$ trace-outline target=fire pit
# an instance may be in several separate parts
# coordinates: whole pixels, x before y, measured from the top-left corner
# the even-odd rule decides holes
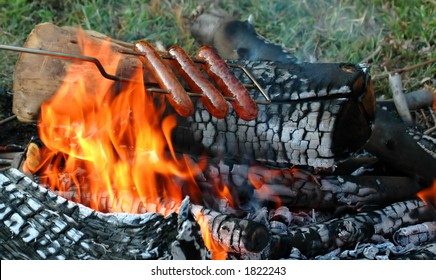
[[[273,61],[227,61],[229,79],[214,80],[213,71],[204,66],[205,61],[195,61],[202,74],[223,92],[222,84],[238,83],[247,89],[256,107],[255,118],[251,119],[239,96],[226,96],[231,105],[227,114],[217,117],[205,99],[205,92],[187,95],[193,102],[194,112],[179,110],[174,88],[168,90],[165,78],[149,69],[162,67],[156,63],[143,67],[136,56],[151,60],[147,53],[133,52],[127,43],[105,41],[104,36],[45,24],[37,27],[29,38],[40,39],[38,33],[67,38],[70,50],[82,46],[81,55],[97,59],[107,73],[115,73],[126,80],[107,79],[88,62],[80,61],[66,64],[55,58],[45,59],[47,64],[64,72],[55,77],[49,96],[38,97],[36,110],[25,111],[36,104],[22,104],[23,96],[14,96],[14,110],[22,121],[39,115],[38,128],[40,142],[28,147],[27,158],[22,171],[11,168],[0,173],[0,185],[1,255],[4,259],[275,259],[283,258],[300,259],[402,258],[423,259],[435,258],[435,212],[430,201],[432,192],[419,192],[434,184],[434,139],[390,119],[388,111],[381,111],[375,120],[376,107],[368,66],[339,63],[323,64],[295,63],[285,64]],[[415,172],[416,180],[405,176],[354,176],[342,170],[357,166],[344,160],[367,144],[369,150],[388,148],[386,158],[406,147],[427,166]],[[176,77],[184,88],[193,86],[175,69]],[[16,70],[30,62],[29,54],[22,54]],[[16,78],[40,79],[28,69]],[[162,64],[174,70],[174,56]],[[28,84],[17,89],[18,93],[26,95]],[[36,183],[22,173],[34,175]],[[371,159],[365,158],[364,164],[371,165]],[[83,33],[79,38],[70,39],[77,33]],[[398,160],[399,167],[404,168],[404,161]],[[158,57],[168,55],[156,52]]]

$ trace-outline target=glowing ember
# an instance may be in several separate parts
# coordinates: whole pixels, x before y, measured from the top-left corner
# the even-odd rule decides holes
[[[97,70],[91,79],[83,80],[81,62],[75,62],[70,68],[63,84],[52,98],[42,105],[39,123],[40,138],[44,144],[41,165],[36,169],[43,183],[62,193],[73,192],[77,201],[88,204],[94,209],[102,211],[138,213],[155,211],[167,214],[167,210],[176,211],[184,195],[196,196],[197,187],[193,178],[193,173],[198,167],[175,154],[170,139],[171,131],[176,124],[175,116],[164,116],[165,104],[162,99],[154,98],[151,93],[145,91],[143,83],[143,73],[139,70],[131,79],[141,82],[123,83],[118,84],[101,76]],[[97,50],[88,45],[84,35],[80,40],[83,55],[94,57],[101,61],[107,72],[116,73],[118,63],[121,57],[119,53],[111,51],[109,43]],[[181,190],[182,184],[188,185],[189,193],[183,194]]]
[[[422,201],[426,203],[430,202],[433,203],[434,206],[436,206],[436,181],[435,179],[432,186],[421,191],[416,195],[422,200]]]
[[[212,238],[209,227],[209,225],[204,216],[201,212],[196,219],[198,220],[196,220],[200,227],[202,235],[205,245],[211,253],[212,255],[212,259],[215,260],[225,260],[227,257],[227,250],[223,247],[216,241]]]

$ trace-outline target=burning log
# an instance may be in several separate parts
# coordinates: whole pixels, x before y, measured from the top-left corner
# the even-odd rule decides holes
[[[223,188],[229,188],[231,199],[237,208],[247,209],[251,204],[282,205],[292,208],[313,208],[321,210],[333,210],[338,213],[348,210],[362,210],[368,207],[383,206],[395,202],[411,198],[423,188],[414,180],[407,177],[381,176],[353,176],[347,175],[335,176],[331,175],[327,176],[314,175],[302,169],[272,169],[256,165],[251,167],[247,165],[226,163],[222,161],[214,164],[211,159],[209,164],[197,182],[204,193],[210,194],[204,197],[204,203],[210,207],[217,207],[219,198]]]
[[[431,184],[435,176],[436,165],[435,154],[436,149],[435,140],[409,128],[381,109],[377,109],[375,126],[366,148],[373,154],[407,174],[412,174],[425,182],[425,186]],[[205,12],[194,17],[191,24],[191,32],[198,42],[206,42],[213,45],[224,58],[242,58],[254,61],[261,60],[266,58],[275,62],[290,62],[298,64],[298,60],[286,50],[265,40],[258,35],[251,21],[238,21],[227,16],[217,15],[212,12]],[[433,99],[428,93],[422,98],[428,102]],[[280,87],[280,83],[273,81],[270,85]],[[325,81],[335,81],[336,77],[328,77]],[[398,76],[395,83],[395,88],[398,88]],[[404,96],[399,94],[400,98]]]
[[[284,166],[301,165],[327,169],[334,165],[336,157],[344,155],[362,147],[370,135],[372,122],[374,118],[375,101],[370,78],[366,65],[357,65],[342,63],[292,63],[286,64],[270,61],[255,62],[233,61],[237,64],[233,74],[244,84],[252,83],[252,76],[266,92],[251,88],[250,95],[258,102],[264,93],[271,98],[271,104],[260,105],[256,120],[250,122],[240,119],[232,108],[224,119],[214,119],[201,102],[196,102],[195,116],[191,118],[180,118],[177,127],[172,134],[177,148],[181,151],[188,152],[195,147],[213,154],[241,160],[248,160]],[[30,69],[34,67],[46,66],[52,69],[66,69],[70,67],[70,63],[54,58],[38,57],[36,62],[34,55],[24,54],[19,59],[16,70],[19,74],[15,80],[14,112],[23,120],[35,120],[41,103],[55,93],[66,71],[58,71],[53,85],[45,89],[43,95],[33,81],[38,81],[42,86],[52,82],[48,77],[33,73],[51,73],[42,69]],[[47,24],[38,26],[29,36],[26,47],[34,47],[78,53],[78,44],[72,39],[79,31],[70,28],[64,29]],[[114,71],[129,77],[129,73],[142,67],[138,66],[138,60],[134,55],[127,59],[125,54],[117,53],[120,57],[121,66],[116,67]],[[100,76],[93,65],[87,62],[80,62],[80,75],[88,86],[93,88],[96,77],[88,77],[91,73]],[[91,40],[91,47],[102,44],[104,40],[92,33],[85,36]],[[114,52],[125,49],[124,43],[115,41]],[[50,34],[49,42],[64,42],[59,45],[46,45],[45,33]],[[144,76],[144,82],[154,82],[153,77]],[[131,59],[135,60],[127,70],[119,70],[126,68]],[[36,63],[45,59],[51,63]],[[241,69],[242,65],[251,76]],[[24,102],[30,97],[33,102]],[[62,38],[56,40],[57,35]]]
[[[420,200],[410,200],[408,201],[394,203],[382,209],[343,217],[331,220],[327,222],[311,226],[298,228],[290,231],[286,235],[273,236],[270,251],[269,257],[274,259],[288,257],[293,247],[297,247],[306,257],[313,257],[337,248],[348,248],[353,247],[360,242],[367,242],[379,235],[388,235],[392,234],[400,228],[406,226],[427,221],[434,220],[434,210],[426,205]]]
[[[336,158],[358,149],[364,144],[371,131],[371,125],[374,115],[375,104],[369,74],[365,67],[348,64],[284,64],[272,61],[234,61],[251,72],[258,82],[268,93],[272,102],[266,105],[258,104],[259,113],[257,119],[251,122],[242,122],[231,109],[224,119],[214,119],[206,110],[197,110],[193,117],[179,120],[174,132],[174,142],[183,151],[193,153],[198,152],[199,147],[205,147],[209,154],[243,162],[256,162],[279,167],[295,165],[311,166],[316,168],[327,169],[332,167]],[[249,82],[242,72],[235,69],[235,76],[244,83]],[[255,100],[259,100],[261,94],[251,89],[251,94]],[[202,108],[200,103],[196,108]],[[191,145],[196,142],[200,145]]]
[[[202,219],[201,223],[207,223],[207,226],[210,230],[212,237],[229,252],[236,253],[260,253],[268,244],[270,237],[269,233],[265,226],[259,223],[245,219],[241,219],[233,217],[196,205],[192,205],[192,212],[197,221]],[[200,226],[206,226],[200,224]]]

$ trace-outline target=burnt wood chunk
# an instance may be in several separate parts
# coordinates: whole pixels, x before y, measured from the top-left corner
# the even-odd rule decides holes
[[[319,168],[332,168],[336,159],[362,147],[370,136],[372,123],[375,116],[375,101],[368,70],[365,66],[338,63],[312,64],[308,63],[296,64],[286,64],[268,61],[231,61],[247,68],[269,95],[273,103],[266,105],[258,104],[259,112],[257,118],[249,122],[241,120],[232,109],[224,119],[216,119],[197,101],[196,111],[192,117],[180,120],[173,133],[175,143],[182,151],[201,152],[203,147],[212,155],[244,162],[255,162],[278,167],[301,165]],[[234,72],[237,78],[245,83],[251,83],[243,72],[235,68]],[[258,90],[251,89],[251,96],[260,102],[263,98]]]
[[[313,257],[325,253],[336,248],[340,248],[347,249],[352,248],[360,242],[368,242],[376,236],[387,236],[391,235],[401,227],[433,220],[434,218],[434,210],[430,207],[426,206],[421,200],[408,200],[410,201],[397,202],[382,209],[346,216],[311,226],[298,228],[294,230],[290,230],[288,234],[278,236],[272,241],[271,258],[284,258],[288,257],[294,247],[298,248],[306,257]]]
[[[435,139],[424,134],[418,130],[407,126],[397,117],[391,112],[378,107],[374,130],[365,147],[370,152],[376,155],[382,161],[412,177],[416,178],[426,186],[430,186],[436,178],[436,143]]]
[[[156,213],[137,214],[119,213],[104,213],[93,210],[85,206],[70,201],[36,184],[15,169],[10,169],[0,174],[0,259],[155,259],[163,257],[163,253],[168,250],[170,243],[176,239],[177,231],[177,214],[172,214],[166,217]]]

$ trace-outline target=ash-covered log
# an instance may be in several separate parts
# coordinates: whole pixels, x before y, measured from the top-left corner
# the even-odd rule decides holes
[[[400,255],[394,259],[401,260],[436,260],[436,243],[431,243],[423,246],[421,246],[405,254]]]
[[[300,250],[302,254],[308,257],[314,257],[318,255],[326,253],[337,248],[347,249],[353,247],[360,242],[368,242],[380,235],[383,236],[391,235],[401,227],[434,220],[434,210],[430,207],[426,206],[420,199],[412,200],[394,203],[382,209],[347,216],[331,220],[327,222],[299,228],[290,231],[284,235],[273,236],[270,251],[269,257],[273,259],[289,257],[291,251],[294,247]]]
[[[10,169],[0,174],[0,258],[5,259],[154,259],[170,257],[168,248],[177,235],[177,214],[172,214],[166,217],[156,213],[137,214],[119,213],[104,213],[93,210],[85,206],[70,201],[36,184],[16,169]]]
[[[325,169],[332,168],[336,158],[361,148],[366,142],[370,134],[375,110],[375,101],[368,69],[364,66],[359,65],[335,63],[313,64],[308,63],[296,64],[286,64],[275,61],[230,61],[236,64],[245,67],[265,90],[271,98],[272,104],[258,104],[258,116],[254,121],[246,122],[238,118],[232,108],[226,117],[222,119],[213,118],[200,102],[196,102],[197,109],[192,117],[180,119],[173,133],[175,144],[183,151],[190,153],[201,153],[204,146],[209,155],[244,162],[256,162],[278,167],[288,167],[294,165],[308,166]],[[251,82],[244,73],[235,68],[235,76],[244,83]],[[256,100],[262,100],[261,92],[251,89],[251,96]]]
[[[420,224],[411,225],[400,229],[394,233],[393,237],[394,243],[403,246],[410,244],[416,245],[420,245],[424,244],[428,242],[436,242],[436,221],[431,221]]]
[[[224,214],[196,205],[192,205],[192,213],[197,221],[202,217],[202,222],[207,223],[209,229],[214,240],[215,240],[227,250],[231,253],[259,253],[268,245],[270,237],[269,232],[265,226],[257,222],[246,219],[241,219]]]
[[[423,187],[414,180],[408,177],[382,176],[355,176],[347,175],[335,176],[315,175],[303,169],[294,168],[288,169],[273,169],[258,165],[250,166],[242,164],[228,163],[211,159],[207,167],[197,179],[197,183],[205,194],[204,203],[214,209],[219,202],[220,194],[224,186],[230,190],[234,206],[244,209],[249,209],[251,204],[270,205],[277,206],[282,205],[292,208],[312,208],[320,210],[332,210],[338,213],[348,210],[362,210],[366,207],[382,207],[394,202],[405,200],[414,196]]]

